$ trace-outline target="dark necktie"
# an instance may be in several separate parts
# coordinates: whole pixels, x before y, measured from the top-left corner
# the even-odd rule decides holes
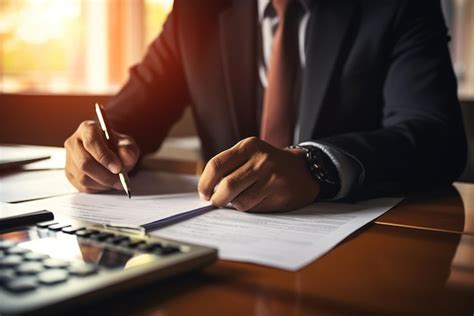
[[[294,89],[299,66],[297,26],[297,1],[293,0],[273,0],[272,3],[279,20],[278,26],[273,39],[272,50],[268,72],[268,85],[264,96],[262,117],[260,133],[260,138],[278,148],[282,148],[292,144],[297,110],[297,104],[295,104]]]

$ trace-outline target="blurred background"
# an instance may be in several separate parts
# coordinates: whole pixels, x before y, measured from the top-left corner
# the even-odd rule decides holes
[[[171,8],[173,0],[0,0],[0,142],[51,145],[61,146],[65,138],[74,131],[80,121],[93,117],[92,106],[97,101],[105,103],[126,80],[129,67],[142,57],[148,44],[159,34]],[[459,92],[467,124],[474,115],[473,103],[474,99],[474,0],[441,0],[451,37],[450,48],[458,80]],[[189,111],[171,134],[175,136],[191,136],[196,134]],[[473,131],[468,130],[468,137],[472,138]]]
[[[128,76],[128,68],[140,60],[149,44],[160,32],[173,4],[173,0],[0,0],[0,143],[22,143],[61,146],[66,137],[74,131],[78,123],[93,116],[93,103],[98,102],[105,103],[117,92]],[[173,130],[172,135],[183,136],[195,134],[191,116],[188,111],[181,123]]]
[[[128,67],[139,61],[146,47],[161,30],[163,24],[172,6],[172,0],[0,0],[0,85],[1,93],[94,94],[114,94],[126,79]]]

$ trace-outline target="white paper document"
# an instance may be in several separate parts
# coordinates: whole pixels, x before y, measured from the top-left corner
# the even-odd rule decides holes
[[[198,178],[194,176],[178,175],[169,173],[141,172],[137,175],[130,177],[130,185],[132,192],[132,199],[128,199],[124,192],[116,191],[99,194],[85,194],[79,193],[23,203],[21,204],[26,207],[46,209],[61,217],[67,217],[99,223],[114,224],[142,225],[195,209],[209,205],[209,202],[200,200],[197,193],[197,184]]]
[[[0,202],[16,202],[49,197],[73,193],[78,191],[68,182],[63,170],[42,170],[40,171],[28,171],[8,173],[0,176]]]
[[[218,248],[220,258],[223,259],[256,263],[293,271],[297,270],[308,264],[323,255],[351,234],[363,226],[381,215],[397,204],[402,199],[396,198],[382,198],[352,204],[334,203],[317,203],[300,210],[287,213],[267,214],[255,214],[226,209],[221,209],[212,211],[179,224],[167,227],[152,233],[158,236],[173,239],[206,245]]]
[[[34,201],[25,203],[25,206],[29,206],[36,209],[40,208],[48,210],[61,217],[71,217],[77,219],[98,223],[111,224],[121,224],[138,226],[156,221],[194,209],[208,206],[209,202],[201,201],[196,193],[188,193],[164,195],[137,196],[130,199],[123,195],[103,194],[83,194],[81,193]]]
[[[206,245],[218,248],[220,258],[255,263],[293,271],[301,268],[324,254],[357,230],[381,215],[397,204],[402,199],[396,198],[381,198],[351,204],[347,203],[316,203],[299,210],[285,213],[259,214],[246,213],[230,209],[219,209],[208,211],[176,224],[152,231],[152,233],[162,237]],[[99,223],[137,225],[144,225],[152,222],[163,221],[172,216],[209,206],[208,202],[200,200],[196,191],[198,177],[146,172],[131,178],[132,199],[128,199],[123,192],[99,194],[74,194],[24,203],[23,206],[29,206],[33,209],[47,209],[62,217],[70,217]]]

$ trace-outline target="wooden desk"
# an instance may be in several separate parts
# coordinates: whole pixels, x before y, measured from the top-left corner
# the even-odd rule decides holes
[[[293,273],[251,264],[221,261],[201,272],[182,276],[130,293],[76,311],[79,315],[92,310],[109,314],[128,315],[132,314],[165,316],[180,315],[256,315],[260,316],[281,315],[351,315],[383,314],[474,315],[474,235],[376,224],[370,224],[324,256],[298,272]],[[453,197],[453,192],[438,192],[431,197],[427,196],[413,197],[401,206],[402,210],[429,214],[428,210],[435,209],[458,212],[459,200]],[[474,193],[469,190],[471,198]]]
[[[409,196],[395,208],[385,214],[376,220],[376,223],[380,224],[414,228],[474,235],[474,185],[466,183],[456,183],[451,188],[443,189],[428,193],[416,194]]]

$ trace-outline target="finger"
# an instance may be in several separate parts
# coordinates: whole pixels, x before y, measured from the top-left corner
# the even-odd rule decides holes
[[[270,192],[266,188],[262,181],[257,181],[245,190],[239,194],[236,198],[232,200],[232,205],[237,209],[241,211],[253,211],[255,207],[262,203],[268,196]]]
[[[73,161],[77,171],[74,174],[76,178],[80,178],[82,174],[86,175],[93,180],[98,184],[108,189],[112,188],[117,181],[118,181],[118,177],[100,164],[96,161],[88,151],[86,151],[81,142],[78,142],[75,147],[76,147],[72,156]]]
[[[250,156],[249,152],[241,149],[240,142],[231,148],[224,151],[215,156],[207,163],[198,183],[198,190],[201,196],[207,200],[209,200],[213,193],[216,185],[226,176],[246,162]]]
[[[253,160],[249,160],[233,172],[229,174],[220,182],[216,191],[212,194],[211,203],[214,205],[219,207],[227,205],[230,202],[238,195],[256,182],[258,178],[258,172],[255,173]]]
[[[273,191],[269,190],[269,194],[261,201],[257,204],[252,207],[247,211],[252,212],[258,213],[279,212],[286,212],[295,209],[289,205],[287,200],[283,196],[282,194],[276,195]]]
[[[133,139],[127,136],[121,135],[119,139],[118,148],[118,155],[123,164],[125,170],[130,171],[136,164],[138,160],[140,153],[139,147]]]
[[[75,172],[74,169],[66,170],[66,175],[69,180],[78,191],[88,193],[94,193],[102,191],[109,190],[110,188],[103,186],[96,182],[84,173]]]
[[[256,213],[264,213],[275,212],[274,206],[272,202],[271,203],[271,198],[268,196],[267,196],[258,203],[249,209],[248,208],[247,212]]]
[[[81,130],[81,138],[84,148],[89,152],[91,156],[103,166],[115,174],[119,173],[122,169],[122,164],[120,160],[117,156],[108,146],[105,139],[103,134],[99,127],[95,122],[91,121],[87,121],[81,124],[85,125]]]

